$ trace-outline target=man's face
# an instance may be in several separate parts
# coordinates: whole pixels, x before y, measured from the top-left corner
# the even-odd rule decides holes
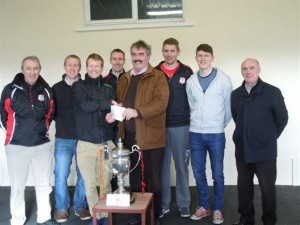
[[[24,75],[25,82],[29,84],[30,85],[34,85],[36,82],[39,76],[41,69],[39,63],[35,61],[29,59],[24,62],[22,67],[22,71]]]
[[[139,48],[139,49],[134,47],[134,48],[131,49],[131,57],[133,66],[135,71],[138,72],[147,67],[149,63],[150,59],[150,58],[149,54],[148,56],[145,49],[143,48]]]
[[[214,58],[211,53],[202,51],[203,50],[201,50],[196,53],[196,57],[195,57],[198,64],[200,70],[204,70],[208,69],[212,67],[212,63],[214,59]]]
[[[165,61],[166,64],[168,65],[172,65],[177,62],[177,57],[179,56],[180,52],[180,50],[177,50],[176,46],[175,45],[171,45],[167,44],[163,46],[162,53],[164,57]]]
[[[66,75],[69,79],[73,79],[77,78],[80,70],[80,61],[76,58],[68,58],[66,61],[65,66],[64,64],[64,69],[66,73]]]
[[[256,61],[252,59],[248,59],[244,61],[241,66],[241,72],[246,84],[247,85],[251,85],[251,86],[256,84],[259,77],[260,71],[261,70],[257,62],[258,61]]]
[[[119,73],[120,73],[124,70],[123,69],[125,63],[125,59],[123,53],[119,52],[114,52],[111,54],[110,61],[110,62],[112,66],[112,71]]]
[[[90,58],[89,60],[88,58],[87,67],[87,72],[89,76],[89,77],[93,78],[97,78],[101,75],[103,68],[102,62],[99,60],[95,60]]]

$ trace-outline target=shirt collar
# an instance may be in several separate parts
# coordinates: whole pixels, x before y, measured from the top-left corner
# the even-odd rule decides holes
[[[134,76],[137,75],[145,73],[145,72],[148,68],[148,66],[146,67],[140,71],[136,74],[134,72],[134,68],[131,69],[130,74]]]

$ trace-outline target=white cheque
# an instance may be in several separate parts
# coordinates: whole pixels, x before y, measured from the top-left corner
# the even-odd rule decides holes
[[[124,119],[122,115],[122,113],[127,109],[125,108],[120,106],[112,105],[111,108],[111,112],[113,116],[114,119],[119,121],[123,121]]]

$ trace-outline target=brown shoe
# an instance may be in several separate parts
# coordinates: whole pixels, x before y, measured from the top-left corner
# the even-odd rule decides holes
[[[58,223],[62,223],[66,222],[69,218],[69,216],[68,212],[64,211],[58,211],[56,210],[54,214],[54,220],[58,222]]]
[[[79,217],[80,217],[81,220],[88,220],[92,218],[90,213],[87,209],[81,208],[77,211],[75,211],[75,215]]]

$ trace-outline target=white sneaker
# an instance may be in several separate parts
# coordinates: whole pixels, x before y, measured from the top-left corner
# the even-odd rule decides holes
[[[221,212],[222,211],[216,210],[213,212],[213,224],[222,224],[224,221],[223,216]]]

